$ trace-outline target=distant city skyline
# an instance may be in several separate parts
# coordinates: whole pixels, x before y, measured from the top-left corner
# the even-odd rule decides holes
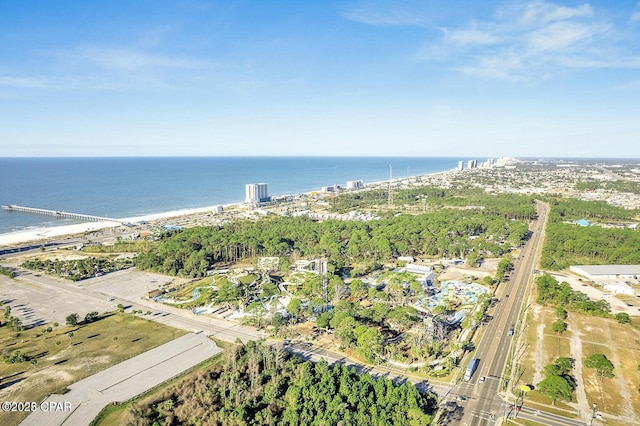
[[[203,0],[171,1],[55,2],[29,0],[0,3],[0,156],[377,156],[434,156],[484,160],[490,157],[553,157],[640,158],[640,1],[491,1],[367,0],[318,2],[274,1],[216,2]]]

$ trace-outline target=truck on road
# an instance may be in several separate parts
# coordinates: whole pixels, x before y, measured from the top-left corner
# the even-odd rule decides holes
[[[474,359],[471,359],[468,365],[465,373],[464,378],[465,381],[469,381],[477,369],[478,365],[479,365],[480,359],[476,358],[472,358]]]

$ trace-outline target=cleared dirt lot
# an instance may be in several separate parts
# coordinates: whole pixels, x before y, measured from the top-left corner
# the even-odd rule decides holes
[[[569,317],[565,321],[568,325],[567,331],[560,336],[552,330],[551,324],[556,320],[555,308],[541,306],[534,303],[527,310],[527,326],[518,341],[518,346],[523,354],[519,361],[523,375],[517,376],[516,387],[526,383],[536,385],[543,377],[541,373],[542,368],[559,357],[569,357],[575,360],[573,373],[577,383],[573,401],[568,403],[556,402],[556,407],[576,413],[586,422],[589,418],[592,405],[596,403],[598,412],[606,419],[627,424],[640,424],[640,400],[637,389],[640,384],[640,372],[636,369],[640,362],[640,331],[637,319],[631,324],[620,324],[612,319],[595,317],[569,312]],[[613,364],[615,377],[600,379],[594,369],[585,368],[584,361],[588,356],[595,353],[603,353]],[[551,404],[550,400],[533,391],[528,398],[531,403]]]

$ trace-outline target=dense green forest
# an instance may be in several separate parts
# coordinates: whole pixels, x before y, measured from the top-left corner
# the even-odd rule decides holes
[[[610,205],[604,201],[587,201],[571,198],[566,199],[555,199],[551,200],[551,210],[549,220],[551,222],[573,221],[581,219],[586,219],[603,222],[612,221],[628,221],[637,220],[638,216],[640,212]]]
[[[177,233],[166,234],[157,248],[140,254],[135,261],[137,267],[167,274],[194,277],[204,276],[208,268],[218,262],[233,262],[258,256],[297,256],[303,258],[321,256],[327,258],[338,268],[358,262],[385,262],[394,256],[419,255],[453,257],[464,257],[473,252],[475,258],[499,256],[522,243],[528,233],[528,223],[490,214],[482,210],[445,209],[440,211],[416,215],[403,214],[376,221],[363,222],[330,220],[318,222],[305,217],[272,217],[256,221],[240,221],[228,224],[223,227],[205,227],[189,228]]]
[[[414,385],[408,382],[398,385],[385,378],[376,379],[368,374],[356,374],[354,370],[340,364],[332,366],[323,361],[311,363],[290,355],[280,346],[269,345],[264,342],[249,342],[244,346],[234,346],[226,349],[223,362],[214,364],[209,368],[159,394],[133,404],[125,415],[124,423],[130,425],[283,425],[401,425],[429,425],[436,408],[436,397],[431,394],[420,394]]]
[[[590,202],[572,199],[552,201],[549,222],[546,229],[545,242],[541,258],[541,268],[556,270],[564,269],[573,264],[635,264],[640,263],[640,231],[631,229],[604,228],[599,226],[582,227],[564,221],[574,221],[578,219],[587,219],[600,222],[615,221],[630,221],[637,218],[638,210],[629,210],[609,205],[603,202]]]
[[[483,214],[487,216],[495,216],[509,219],[530,220],[536,217],[532,197],[510,194],[494,194],[490,195],[479,189],[446,189],[426,186],[414,188],[394,190],[394,201],[401,206],[414,206],[417,210],[447,207],[454,207],[479,206],[483,207]],[[333,202],[333,209],[339,212],[376,207],[386,204],[388,199],[388,189],[375,189],[365,191],[344,193],[336,197]]]

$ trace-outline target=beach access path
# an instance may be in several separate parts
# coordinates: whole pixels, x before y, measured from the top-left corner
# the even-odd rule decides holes
[[[63,395],[51,395],[40,404],[40,408],[28,416],[20,425],[26,426],[88,425],[106,405],[112,402],[122,402],[132,398],[164,382],[220,352],[220,348],[204,334],[190,333],[109,368],[69,386],[70,391]]]

